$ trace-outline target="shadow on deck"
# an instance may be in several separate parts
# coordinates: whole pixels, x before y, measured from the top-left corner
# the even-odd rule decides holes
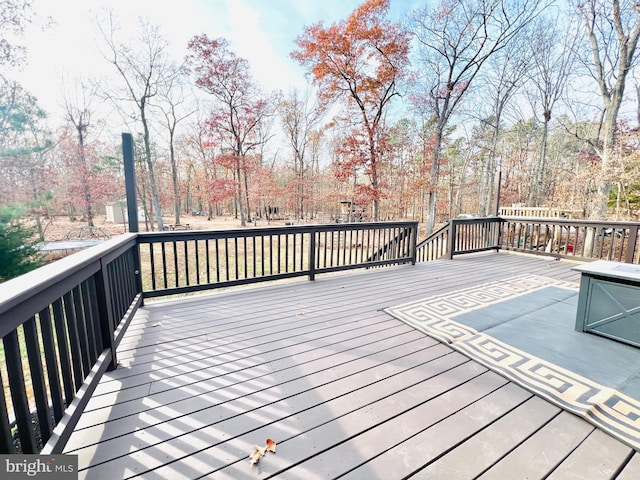
[[[440,261],[324,276],[312,282],[297,280],[217,292],[182,299],[150,302],[136,313],[118,349],[119,368],[103,375],[64,451],[79,456],[80,478],[212,478],[216,479],[273,478],[283,479],[342,478],[366,479],[415,478],[639,478],[640,454],[623,438],[613,436],[587,420],[513,382],[504,371],[499,374],[455,348],[392,316],[393,308],[443,298],[465,290],[481,292],[479,286],[506,284],[526,274],[577,292],[579,277],[569,262],[505,253],[483,253]],[[523,328],[523,323],[501,340],[521,349],[535,343],[534,355],[558,355],[545,359],[555,363],[568,356],[548,342],[550,338],[582,338],[591,346],[594,338],[615,350],[616,361],[626,362],[626,380],[627,394],[638,400],[640,392],[631,387],[640,350],[572,330],[575,313],[569,296],[527,311],[517,296],[493,306],[492,314],[478,317],[480,309],[468,308],[466,321],[483,333],[499,327],[498,323],[479,325],[499,313],[512,312],[517,317],[542,315],[546,323],[543,330]],[[263,445],[267,437],[277,440],[277,454],[268,454],[252,467],[248,460],[254,444]],[[607,378],[624,375],[598,363]],[[560,330],[553,332],[554,312],[558,312]],[[430,304],[445,317],[445,305]],[[503,320],[503,331],[517,325]],[[549,299],[544,292],[535,301]]]

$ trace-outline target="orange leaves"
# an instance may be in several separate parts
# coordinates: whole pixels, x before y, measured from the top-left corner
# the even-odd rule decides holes
[[[268,452],[276,453],[276,442],[272,439],[268,438],[266,441],[266,445],[263,447],[254,444],[254,452],[249,455],[250,460],[249,462],[251,466],[257,464],[260,459]]]
[[[271,452],[276,453],[276,442],[272,439],[268,438],[266,441],[266,450]]]
[[[390,0],[366,0],[345,19],[326,28],[320,23],[307,28],[295,41],[298,50],[291,53],[292,57],[312,74],[314,83],[318,88],[318,96],[322,105],[339,98],[343,100],[344,127],[358,125],[357,129],[350,138],[341,138],[339,142],[350,141],[343,153],[336,151],[339,155],[337,172],[337,179],[343,182],[358,176],[357,168],[362,168],[369,179],[373,190],[374,218],[378,218],[378,202],[381,197],[378,174],[380,164],[385,161],[386,148],[382,142],[385,132],[385,117],[393,98],[398,96],[398,79],[404,76],[409,66],[409,33],[402,25],[390,22],[387,18]]]
[[[390,22],[385,19],[389,6],[389,0],[367,0],[345,20],[336,23],[326,28],[320,23],[307,28],[296,40],[297,50],[291,53],[291,57],[302,65],[308,67],[320,89],[320,94],[329,97],[342,95],[346,92],[365,98],[371,95],[376,98],[380,97],[404,70],[408,63],[409,36],[399,25]],[[357,85],[364,92],[357,92],[353,85]],[[392,89],[387,95],[392,95],[395,91]]]

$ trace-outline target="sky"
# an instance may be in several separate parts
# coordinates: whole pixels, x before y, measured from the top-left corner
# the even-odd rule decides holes
[[[230,48],[239,56],[248,60],[253,77],[266,91],[277,90],[288,91],[292,88],[304,89],[307,83],[304,77],[304,70],[288,56],[295,48],[294,39],[308,26],[321,21],[327,26],[346,17],[365,0],[54,0],[34,0],[34,10],[41,20],[50,18],[49,26],[33,25],[28,28],[22,41],[28,50],[27,65],[11,75],[38,99],[38,104],[51,114],[61,110],[62,79],[102,77],[113,74],[113,67],[104,60],[100,52],[104,47],[97,29],[95,18],[107,9],[112,10],[126,32],[133,38],[138,19],[142,17],[159,26],[161,34],[170,44],[171,55],[180,61],[185,57],[187,41],[195,35],[206,33],[211,38],[223,37],[230,41]],[[390,17],[398,21],[427,0],[390,0]]]

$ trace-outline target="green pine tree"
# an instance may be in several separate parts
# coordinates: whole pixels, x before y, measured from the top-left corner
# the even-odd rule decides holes
[[[34,240],[34,229],[27,226],[19,222],[20,212],[18,208],[11,206],[0,206],[0,283],[11,279],[36,268],[42,264],[42,258]]]

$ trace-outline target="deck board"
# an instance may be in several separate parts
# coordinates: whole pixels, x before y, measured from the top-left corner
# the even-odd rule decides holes
[[[122,432],[128,431],[128,416],[153,410],[156,417],[161,416],[166,409],[169,418],[192,413],[211,405],[211,401],[227,400],[234,397],[232,391],[238,391],[237,395],[247,395],[246,391],[262,391],[266,380],[271,385],[278,386],[281,392],[296,392],[295,382],[299,380],[306,382],[310,380],[309,376],[314,375],[313,382],[324,382],[324,377],[339,378],[337,373],[358,367],[359,363],[364,364],[368,355],[377,361],[384,359],[383,352],[374,357],[375,352],[382,349],[392,356],[395,352],[407,354],[439,345],[412,332],[395,335],[391,338],[385,337],[390,332],[386,330],[357,340],[362,345],[356,346],[348,344],[344,348],[345,352],[335,351],[331,353],[332,372],[326,372],[327,357],[313,358],[318,355],[315,351],[293,357],[284,357],[280,363],[274,361],[271,366],[261,365],[265,370],[259,370],[257,375],[252,375],[247,371],[225,375],[208,382],[200,382],[187,392],[182,388],[178,389],[164,390],[135,401],[117,404],[119,408],[104,409],[86,417],[100,417],[97,421],[92,418],[80,427],[100,424],[106,409],[110,416],[110,431],[115,435],[122,434],[115,426],[122,423]],[[149,407],[154,404],[160,405],[159,409]],[[449,351],[438,347],[436,351]],[[360,354],[363,358],[353,357]],[[165,421],[158,418],[158,423]],[[150,421],[144,425],[151,425]]]
[[[621,444],[610,436],[599,430],[595,430],[564,462],[547,477],[550,480],[577,480],[588,479],[593,480],[613,478],[618,468],[633,452],[631,448]]]
[[[80,478],[142,478],[146,479],[247,478],[398,478],[415,473],[416,478],[499,478],[501,474],[522,468],[528,476],[569,470],[579,464],[584,472],[637,472],[639,463],[633,450],[574,415],[565,412],[493,372],[382,311],[388,307],[528,273],[576,283],[580,280],[570,263],[521,255],[486,253],[427,263],[320,276],[314,281],[297,279],[149,303],[135,316],[118,351],[119,368],[104,375],[64,452],[79,455]],[[278,451],[263,458],[256,466],[249,466],[248,457],[254,444],[263,444],[266,438],[277,439]],[[601,457],[589,457],[588,448],[603,445]]]
[[[560,413],[561,409],[537,397],[533,396],[508,413],[475,434],[425,466],[425,462],[417,458],[411,465],[414,470],[419,470],[414,478],[437,479],[474,478],[488,469],[508,453],[512,448],[525,440]],[[382,458],[373,460],[368,468],[368,472],[375,471],[377,463],[386,460]],[[393,454],[400,458],[404,457],[404,452],[393,450]]]
[[[628,462],[624,466],[620,473],[616,478],[616,480],[634,480],[640,478],[640,453],[635,452]]]
[[[284,479],[305,478],[332,478],[349,471],[347,478],[368,478],[373,475],[382,478],[401,478],[414,472],[410,464],[422,465],[440,454],[449,445],[453,445],[494,419],[502,415],[530,397],[528,393],[492,374],[488,373],[475,378],[463,385],[394,418],[320,455],[277,476]],[[389,456],[390,445],[393,450],[401,452],[402,461]],[[374,458],[375,462],[364,463]]]

